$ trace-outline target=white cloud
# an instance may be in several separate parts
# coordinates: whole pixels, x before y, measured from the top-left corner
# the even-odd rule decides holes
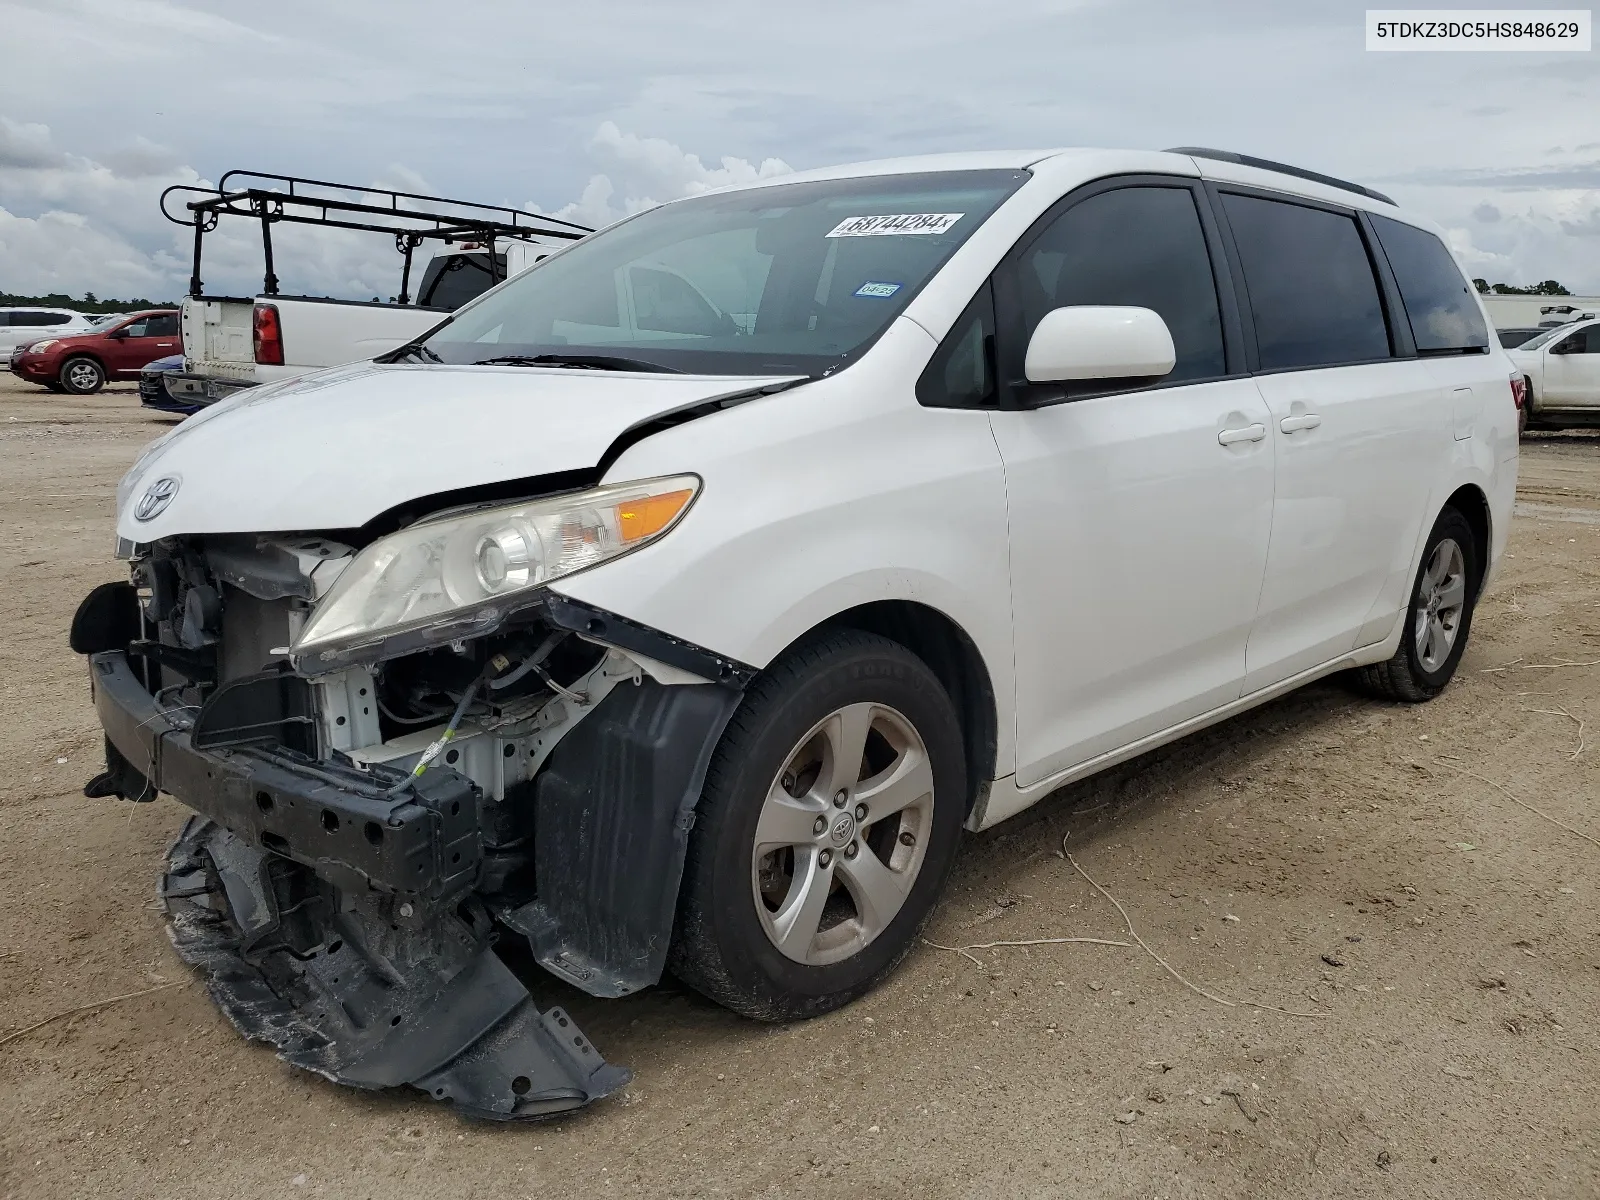
[[[793,169],[779,158],[767,158],[756,164],[742,158],[724,156],[717,167],[707,167],[700,157],[665,139],[623,132],[614,121],[603,121],[587,145],[590,157],[607,170],[590,176],[579,199],[550,214],[597,228],[666,201],[784,174]],[[618,180],[623,193],[618,199]]]
[[[0,116],[0,291],[174,299],[188,290],[192,231],[162,218],[157,197],[170,185],[210,186],[168,147],[137,137],[96,159],[62,150],[46,125],[18,123]],[[590,139],[586,153],[592,167],[601,168],[585,184],[578,199],[550,214],[597,227],[661,202],[789,172],[788,165],[773,157],[757,163],[729,155],[711,165],[666,139],[634,135],[605,120]],[[275,268],[284,292],[354,299],[388,298],[398,293],[402,262],[391,241],[379,235],[281,224],[274,231]],[[202,277],[208,294],[254,294],[261,290],[263,268],[259,230],[252,221],[224,220],[205,238]],[[426,194],[442,190],[460,196],[458,187],[436,188],[429,178],[402,162],[386,166],[372,185]],[[176,196],[168,208],[180,214],[185,196]]]

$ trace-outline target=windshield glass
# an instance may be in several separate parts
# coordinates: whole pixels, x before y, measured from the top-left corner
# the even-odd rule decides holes
[[[1028,178],[1027,172],[1006,170],[897,175],[774,185],[686,200],[656,208],[589,237],[537,266],[462,313],[426,340],[420,356],[451,363],[474,363],[511,356],[583,356],[706,374],[820,374],[864,350],[983,221]]]
[[[1531,350],[1540,349],[1559,335],[1566,333],[1572,328],[1570,323],[1546,331],[1514,348],[1521,350]]]

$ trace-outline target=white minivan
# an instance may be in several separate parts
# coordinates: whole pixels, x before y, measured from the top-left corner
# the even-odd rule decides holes
[[[146,800],[164,790],[192,809],[161,884],[175,943],[240,1029],[324,1076],[365,1087],[411,1084],[480,1117],[531,1117],[587,1103],[623,1082],[559,1007],[541,1011],[500,954],[513,941],[556,978],[595,996],[629,995],[670,971],[708,997],[760,1020],[823,1014],[874,987],[907,952],[936,903],[965,830],[989,828],[1072,781],[1337,671],[1397,701],[1429,700],[1452,679],[1509,530],[1519,446],[1511,366],[1436,227],[1355,184],[1220,151],[1065,151],[937,156],[809,172],[665,204],[564,248],[381,359],[251,390],[208,409],[148,448],[119,488],[117,534],[132,579],[95,589],[74,618],[73,647],[87,654],[109,762],[88,793]]]

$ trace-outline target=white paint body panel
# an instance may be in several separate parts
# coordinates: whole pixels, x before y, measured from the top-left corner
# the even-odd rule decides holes
[[[180,424],[135,463],[118,495],[141,494],[151,481],[168,476],[180,479],[180,491],[167,509],[149,523],[136,522],[126,504],[119,504],[118,536],[143,543],[179,533],[290,531],[357,527],[408,499],[486,484],[593,466],[616,436],[635,423],[665,411],[774,381],[760,378],[654,375],[501,367],[424,367],[363,363],[237,393]]]
[[[1550,347],[1561,343],[1574,332],[1592,329],[1600,325],[1599,320],[1574,325],[1542,347],[1531,351],[1518,348],[1507,352],[1512,362],[1529,380],[1532,386],[1531,404],[1536,409],[1600,408],[1600,354],[1587,353],[1551,354]]]
[[[1515,486],[1517,442],[1504,353],[1230,379],[1012,413],[922,408],[913,388],[939,342],[1018,237],[1063,194],[1094,179],[1134,172],[1230,179],[1413,220],[1378,201],[1276,174],[1152,152],[1072,150],[1053,153],[933,156],[770,180],[1027,165],[1033,176],[965,242],[861,360],[832,376],[668,428],[630,446],[607,469],[606,483],[693,471],[705,484],[685,518],[657,543],[556,583],[555,590],[758,667],[841,611],[878,600],[911,601],[947,615],[978,649],[994,692],[998,740],[993,784],[970,824],[991,825],[1060,785],[1340,668],[1393,654],[1425,536],[1446,498],[1463,485],[1481,489],[1491,508],[1490,573],[1503,553]],[[349,528],[421,495],[593,466],[621,432],[652,415],[768,383],[760,379],[493,368],[360,364],[239,395],[192,418],[146,453],[119,489],[119,535],[139,543],[179,533]],[[132,504],[155,479],[182,479],[171,506],[146,525],[132,520]],[[1282,421],[1311,413],[1321,422],[1285,431]]]

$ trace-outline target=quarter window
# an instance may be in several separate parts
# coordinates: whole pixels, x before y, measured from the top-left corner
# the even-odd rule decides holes
[[[928,407],[978,408],[992,405],[997,397],[994,351],[994,313],[991,286],[986,282],[942,342],[918,382],[916,392],[919,402]]]
[[[1260,368],[1266,371],[1339,365],[1389,358],[1390,344],[1376,278],[1356,221],[1351,216],[1309,206],[1225,192],[1222,198],[1241,264],[1256,334]]]
[[[1445,245],[1430,232],[1375,214],[1371,218],[1401,294],[1419,354],[1477,353],[1488,349],[1489,339],[1483,316],[1470,288]]]
[[[1024,345],[1046,312],[1058,307],[1078,305],[1117,305],[1151,308],[1166,321],[1174,341],[1177,363],[1163,383],[1217,377],[1227,373],[1216,284],[1193,193],[1186,187],[1126,187],[1095,194],[1077,203],[1053,221],[1025,251],[1017,273],[1025,325]]]

